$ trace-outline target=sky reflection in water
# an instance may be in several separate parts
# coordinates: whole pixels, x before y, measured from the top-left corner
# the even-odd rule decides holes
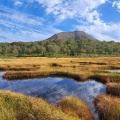
[[[118,69],[114,70],[110,70],[108,71],[113,72],[120,73],[120,70]]]
[[[68,96],[76,96],[80,98],[85,102],[86,102],[89,107],[94,114],[95,114],[96,118],[96,120],[98,120],[98,118],[97,113],[96,113],[94,104],[93,104],[95,96],[102,93],[105,94],[106,94],[106,86],[101,83],[99,83],[93,80],[91,80],[84,82],[77,82],[72,79],[68,78],[60,78],[54,77],[56,78],[47,77],[49,78],[36,79],[18,80],[14,81],[10,81],[2,80],[2,77],[1,77],[3,73],[0,73],[0,89],[3,90],[11,90],[13,91],[22,93],[26,95],[32,96],[41,97],[45,99],[51,103],[55,105],[56,105],[56,103],[60,101],[63,97]]]

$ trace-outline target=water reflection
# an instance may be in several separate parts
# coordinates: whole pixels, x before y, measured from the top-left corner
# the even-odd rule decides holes
[[[120,73],[120,70],[118,69],[114,70],[108,70],[111,72],[115,72]]]
[[[94,114],[96,118],[96,120],[98,120],[98,117],[95,108],[94,104],[93,104],[95,96],[102,93],[106,94],[106,86],[101,83],[99,83],[93,80],[91,80],[84,82],[77,82],[72,79],[64,78],[56,78],[58,77],[52,78],[51,77],[40,79],[33,79],[23,80],[11,81],[9,82],[5,80],[2,80],[2,77],[0,77],[0,89],[8,90],[12,90],[13,91],[22,93],[26,95],[41,97],[45,99],[51,103],[55,105],[64,97],[67,96],[76,96],[80,98],[85,102],[86,102],[91,110]],[[4,73],[0,73],[1,75]]]

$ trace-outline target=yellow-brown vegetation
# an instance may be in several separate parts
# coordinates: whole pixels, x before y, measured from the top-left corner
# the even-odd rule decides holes
[[[8,91],[0,91],[0,120],[82,120],[84,119],[79,119],[75,117],[69,116],[57,108],[56,108],[49,104],[47,102],[40,98],[28,97],[25,96],[21,94]]]
[[[107,83],[107,93],[115,96],[119,96],[120,98],[120,83]]]
[[[108,71],[114,69],[120,69],[120,57],[110,57],[88,58],[42,58],[38,57],[34,58],[33,57],[29,57],[27,58],[16,58],[4,59],[0,59],[0,70],[2,71],[6,71],[6,72],[3,76],[4,79],[12,80],[16,79],[20,79],[42,77],[53,76],[68,77],[76,79],[78,81],[84,81],[88,79],[94,79],[107,85],[107,93],[111,94],[112,95],[118,96],[118,98],[110,96],[100,95],[97,96],[96,100],[96,104],[98,108],[101,119],[106,120],[120,120],[120,73],[112,72]],[[24,120],[28,120],[28,118],[31,120],[48,120],[46,119],[53,120],[78,120],[78,117],[72,116],[71,110],[73,106],[72,105],[65,107],[69,111],[71,115],[70,116],[64,113],[60,110],[59,110],[48,104],[48,103],[41,99],[23,96],[23,95],[22,95],[4,91],[0,92],[0,120],[23,120],[24,116]],[[19,106],[20,111],[18,110],[16,106]],[[2,119],[5,117],[6,115],[6,119]],[[76,105],[77,108],[77,104],[72,104]],[[83,119],[81,118],[81,120],[85,120]],[[73,98],[72,101],[74,101]],[[18,95],[19,97],[16,96]],[[41,116],[43,117],[38,117]]]
[[[98,95],[95,100],[95,102],[97,106],[100,118],[100,120],[120,120],[120,98],[114,97],[112,96]]]
[[[58,108],[64,112],[65,113],[69,115],[69,116],[73,116],[84,120],[94,120],[94,118],[92,114],[85,103],[84,104],[82,100],[81,102],[81,100],[77,98],[72,96],[73,97],[67,97],[62,100],[58,103]]]
[[[77,78],[77,80],[86,80],[89,78],[93,78],[102,82],[105,83],[110,82],[108,81],[115,82],[120,82],[120,74],[118,73],[114,73],[107,70],[114,69],[120,69],[120,57],[111,57],[93,58],[41,58],[37,57],[39,58],[22,58],[4,59],[0,59],[0,70],[2,71],[6,71],[6,73],[3,77],[6,79],[10,79],[29,78],[48,76],[52,76],[53,75],[57,76],[58,75],[62,76],[63,73],[63,76]]]

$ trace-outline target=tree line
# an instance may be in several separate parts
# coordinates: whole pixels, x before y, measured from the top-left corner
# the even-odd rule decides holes
[[[109,41],[111,42],[93,40],[89,39],[85,40],[70,40],[64,41],[66,40],[60,40],[52,41],[48,40],[33,42],[22,42],[4,43],[0,43],[0,57],[22,57],[29,56],[50,57],[75,57],[80,57],[105,56],[120,56],[120,44],[119,42]]]

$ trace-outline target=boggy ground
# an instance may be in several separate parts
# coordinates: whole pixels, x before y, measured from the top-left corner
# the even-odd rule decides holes
[[[3,76],[3,78],[10,80],[18,79],[31,78],[41,77],[54,76],[70,77],[75,79],[78,81],[84,81],[88,79],[88,78],[92,78],[96,80],[106,84],[107,86],[107,93],[113,95],[111,96],[104,96],[106,95],[97,96],[95,102],[99,111],[100,119],[103,120],[120,120],[120,108],[119,104],[120,98],[120,73],[117,73],[108,71],[108,70],[115,69],[120,69],[120,57],[111,57],[91,58],[41,58],[37,57],[39,58],[18,58],[4,59],[0,59],[0,70],[2,71],[6,71],[6,72]],[[2,109],[7,112],[7,109]],[[109,118],[109,116],[110,115],[113,117]]]
[[[58,108],[64,112],[65,113],[69,115],[70,116],[76,117],[81,119],[90,120],[94,120],[94,118],[87,106],[87,105],[83,103],[84,102],[79,99],[72,96],[73,97],[67,97],[61,100],[58,104]]]
[[[107,92],[108,94],[112,94],[112,95],[120,97],[120,82],[118,83],[107,83]]]
[[[78,108],[79,112],[80,110],[79,114],[81,114],[81,116],[74,116],[67,114],[63,112],[58,108],[56,108],[51,105],[42,99],[38,98],[31,97],[27,97],[21,94],[8,91],[0,91],[0,120],[94,120],[94,118],[90,119],[84,115],[82,115],[82,110],[83,109],[85,113],[89,115],[87,116],[92,116],[91,112],[88,109],[87,105],[86,105],[82,102],[76,98],[74,98],[75,99],[74,103],[72,103],[71,101],[71,106],[74,106],[75,103],[75,105],[76,108],[82,106],[82,108]],[[72,98],[70,98],[70,99],[74,99]],[[77,106],[76,104],[77,101]],[[71,111],[72,113],[72,110]]]
[[[119,98],[117,97],[112,96],[98,95],[95,100],[95,102],[97,106],[100,118],[100,120],[120,120],[120,96]]]
[[[106,70],[116,69],[120,69],[120,57],[111,57],[93,58],[41,58],[37,57],[39,58],[20,58],[4,59],[0,59],[0,70],[2,71],[6,71],[6,74],[3,75],[3,78],[11,80],[16,79],[33,78],[37,77],[56,76],[71,77],[76,79],[79,81],[83,80],[87,80],[88,78],[92,78],[100,81],[105,83],[110,81],[113,82],[120,82],[120,74],[118,73],[114,73]]]

